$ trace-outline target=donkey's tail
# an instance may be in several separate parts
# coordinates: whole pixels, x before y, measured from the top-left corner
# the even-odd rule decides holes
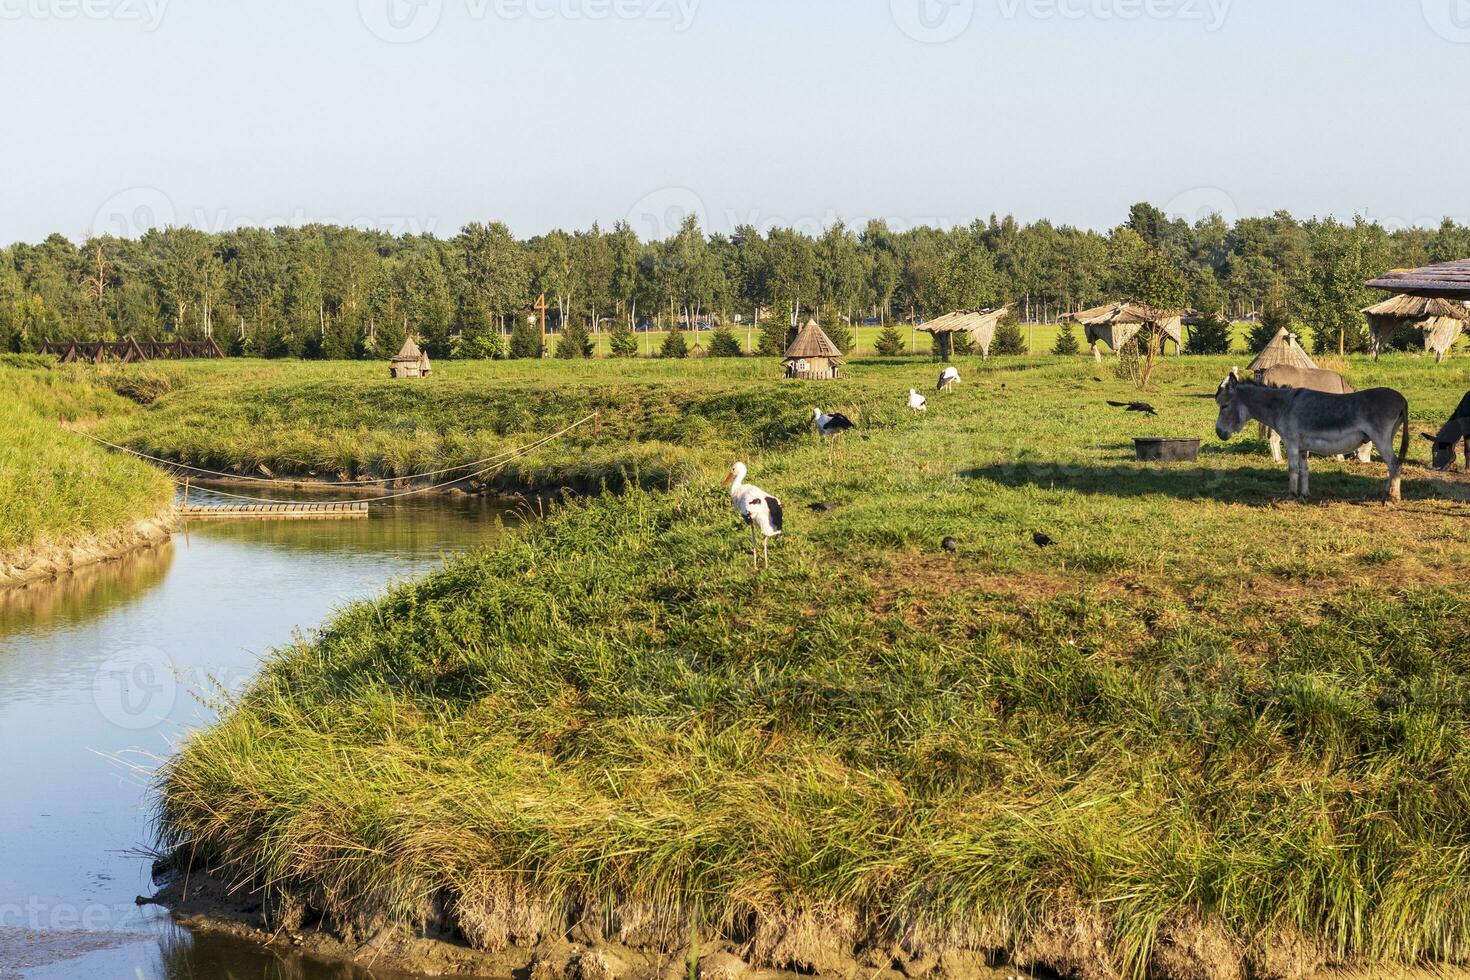
[[[1399,454],[1399,460],[1400,466],[1407,461],[1411,444],[1410,435],[1410,424],[1407,401],[1405,401],[1400,419],[1403,429]]]

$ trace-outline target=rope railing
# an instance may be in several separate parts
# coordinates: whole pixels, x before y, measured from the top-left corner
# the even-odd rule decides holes
[[[529,444],[469,463],[414,475],[379,479],[357,483],[336,483],[329,486],[350,486],[378,484],[428,478],[477,466],[482,468],[433,485],[377,496],[366,502],[374,504],[437,491],[499,470],[520,458],[560,438],[597,417],[599,413],[594,412],[549,435]],[[241,480],[241,476],[192,466],[154,456],[83,433],[79,434],[103,446],[158,464],[228,480]],[[272,504],[290,504],[304,501],[258,497],[196,486],[190,489],[207,494],[250,502]],[[250,478],[250,482],[273,484],[304,482],[299,481]],[[361,498],[347,498],[338,500],[312,500],[313,503],[359,503]]]

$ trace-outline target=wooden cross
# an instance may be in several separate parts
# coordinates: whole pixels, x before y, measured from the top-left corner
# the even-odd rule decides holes
[[[546,350],[546,317],[547,305],[544,291],[538,298],[533,307],[540,315],[541,347],[541,352],[540,356],[544,357]]]

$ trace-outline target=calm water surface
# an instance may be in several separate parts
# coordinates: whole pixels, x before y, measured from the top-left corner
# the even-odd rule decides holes
[[[225,977],[276,978],[355,977],[357,972],[282,961],[239,943],[194,936],[172,924],[161,908],[135,906],[134,897],[154,893],[143,848],[150,842],[149,774],[182,733],[211,719],[210,691],[240,689],[269,650],[318,625],[346,603],[382,593],[389,583],[436,568],[448,554],[493,542],[516,517],[493,504],[435,499],[378,505],[368,520],[194,523],[168,545],[40,587],[0,593],[0,977],[151,980]]]

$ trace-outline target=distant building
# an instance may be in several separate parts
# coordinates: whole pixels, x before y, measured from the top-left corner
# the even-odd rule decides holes
[[[841,352],[813,318],[801,330],[786,351],[784,356],[785,376],[790,378],[826,380],[839,378],[842,361]]]
[[[399,353],[390,360],[390,378],[417,378],[428,377],[432,371],[429,358],[421,349],[412,337],[407,337]]]

